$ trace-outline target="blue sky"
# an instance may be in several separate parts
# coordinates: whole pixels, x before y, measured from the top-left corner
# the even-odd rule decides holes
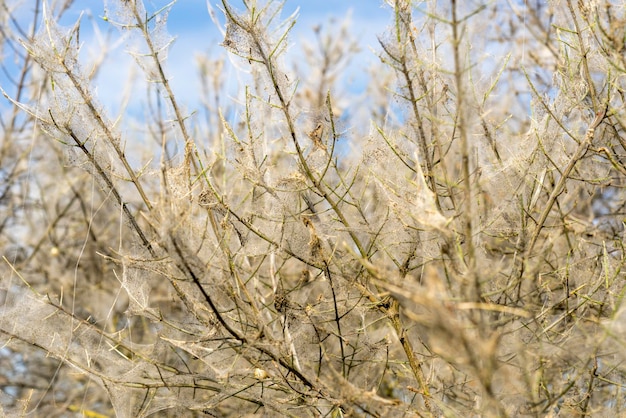
[[[300,50],[299,46],[302,41],[313,37],[313,26],[321,24],[327,27],[332,18],[339,22],[350,16],[352,35],[358,39],[361,51],[354,59],[349,69],[353,85],[347,87],[358,90],[362,89],[365,78],[364,69],[378,60],[372,49],[379,50],[376,36],[383,33],[391,20],[391,9],[383,6],[383,0],[285,0],[282,16],[287,17],[299,8],[299,16],[290,36],[288,58],[296,59]],[[195,55],[208,52],[214,56],[218,54],[226,55],[226,51],[219,44],[223,39],[208,13],[206,0],[178,0],[171,9],[168,20],[168,31],[176,40],[169,50],[168,69],[172,85],[178,98],[185,103],[191,112],[196,105],[199,81]],[[104,1],[77,0],[60,22],[65,27],[72,27],[77,19],[81,18],[80,40],[82,45],[81,52],[83,63],[88,62],[100,54],[103,49],[102,45],[114,45],[95,81],[95,88],[100,102],[115,113],[119,110],[122,86],[127,83],[132,68],[137,66],[127,53],[127,46],[123,43],[116,43],[120,38],[119,32],[110,24],[104,21]],[[30,25],[32,7],[22,3],[16,14],[26,28]],[[149,10],[155,10],[170,2],[166,0],[143,0]],[[13,66],[13,57],[4,55],[4,63],[12,73],[18,71]],[[14,89],[6,81],[4,75],[0,75],[0,84],[11,94]],[[218,0],[209,0],[221,19]],[[241,0],[234,0],[230,3],[241,10],[243,6]],[[0,108],[9,104],[4,102]],[[138,94],[141,87],[136,87]]]
[[[377,36],[384,32],[391,20],[391,9],[383,6],[383,0],[286,0],[281,17],[286,17],[299,9],[297,22],[289,39],[290,46],[287,59],[298,59],[299,46],[302,41],[313,37],[313,27],[320,24],[327,27],[332,18],[338,23],[349,17],[353,36],[358,39],[361,51],[354,59],[349,69],[351,84],[347,87],[356,90],[362,90],[366,79],[364,70],[379,59],[372,50],[379,50]],[[167,67],[175,93],[191,112],[196,107],[199,82],[195,55],[207,52],[214,56],[226,54],[226,50],[219,45],[223,38],[208,13],[206,0],[179,0],[172,8],[168,18],[168,31],[176,40],[169,50]],[[64,17],[62,24],[69,27],[82,14],[81,34],[82,54],[87,57],[96,57],[100,52],[100,44],[103,38],[113,42],[120,37],[117,30],[103,20],[104,2],[77,1],[71,11]],[[127,82],[130,69],[135,64],[126,52],[127,46],[122,43],[113,48],[95,82],[99,100],[115,114],[121,101],[120,86]],[[155,10],[170,2],[165,1],[143,0],[149,10]],[[209,0],[223,25],[223,18],[218,0]],[[230,1],[239,10],[243,9],[241,0]],[[135,87],[139,95],[141,86]]]

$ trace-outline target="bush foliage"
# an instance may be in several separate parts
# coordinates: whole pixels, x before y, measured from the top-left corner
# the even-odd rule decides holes
[[[387,0],[380,12],[389,14],[389,29],[379,35],[378,63],[360,74],[368,79],[364,92],[344,88],[348,65],[358,48],[348,23],[327,22],[315,28],[309,44],[289,36],[299,16],[282,17],[280,1],[210,4],[206,24],[225,22],[220,50],[197,57],[199,109],[187,108],[169,75],[167,53],[176,46],[167,28],[168,12],[178,4],[157,5],[139,0],[106,0],[102,15],[107,34],[99,56],[85,57],[79,31],[86,18],[67,28],[57,23],[76,1],[35,1],[30,5],[10,1],[0,6],[2,52],[5,75],[0,156],[0,273],[0,410],[7,414],[46,416],[374,416],[619,416],[626,413],[625,323],[623,266],[626,169],[625,47],[626,9],[620,1],[483,2]],[[113,44],[124,43],[147,84],[141,111],[122,108],[115,114],[98,101],[97,75]]]

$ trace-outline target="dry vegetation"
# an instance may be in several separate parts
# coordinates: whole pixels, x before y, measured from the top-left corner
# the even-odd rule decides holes
[[[304,45],[288,36],[298,16],[281,17],[279,2],[221,2],[212,12],[226,23],[219,52],[197,58],[202,108],[187,110],[167,72],[167,50],[175,47],[166,26],[168,8],[139,0],[108,0],[102,13],[109,35],[97,60],[81,56],[80,22],[68,28],[57,23],[73,1],[37,1],[0,4],[0,20],[4,75],[0,149],[0,415],[14,416],[333,416],[623,416],[626,412],[626,317],[623,276],[626,160],[626,9],[620,1],[385,1],[390,27],[379,38],[379,64],[371,70],[366,92],[353,93],[341,87],[347,64],[356,50],[348,24],[316,26],[312,43]],[[140,123],[125,111],[113,116],[98,101],[95,82],[107,45],[124,42],[148,84]],[[236,71],[246,83],[231,89],[224,80]],[[302,49],[308,62],[291,63],[292,52]]]

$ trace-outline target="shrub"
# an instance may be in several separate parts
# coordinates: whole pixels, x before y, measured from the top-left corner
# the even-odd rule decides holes
[[[5,4],[0,12],[4,54],[14,53],[19,67],[11,72],[2,127],[0,208],[3,257],[0,318],[2,410],[16,414],[142,417],[147,415],[428,416],[620,415],[624,413],[623,241],[624,133],[624,8],[615,2],[485,3],[386,1],[392,25],[379,39],[379,65],[372,69],[365,96],[340,88],[348,60],[357,49],[348,25],[314,28],[317,44],[307,46],[307,65],[291,65],[289,37],[298,15],[280,19],[281,3],[244,1],[241,11],[225,0],[219,5],[225,24],[223,55],[199,57],[203,113],[186,110],[168,76],[167,53],[173,46],[166,25],[170,5],[152,10],[140,0],[110,0],[105,3],[105,23],[117,29],[148,83],[141,128],[132,128],[129,111],[112,118],[96,98],[94,76],[102,65],[80,56],[80,20],[68,30],[57,22],[72,3],[36,3],[32,33],[23,30],[16,10]],[[234,93],[225,82],[225,71],[238,71],[246,82]]]

